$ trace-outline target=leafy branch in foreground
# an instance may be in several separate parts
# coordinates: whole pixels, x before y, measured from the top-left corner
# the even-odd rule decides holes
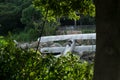
[[[93,74],[93,64],[89,64],[88,62],[81,62],[79,58],[78,57],[71,54],[68,55],[68,56],[56,58],[51,55],[44,56],[44,57],[39,53],[37,53],[33,50],[32,49],[28,50],[22,50],[16,47],[12,40],[8,39],[3,38],[5,37],[0,37],[0,78],[6,80],[30,80],[65,80],[92,80]]]
[[[55,21],[57,17],[67,16],[72,19],[77,19],[81,18],[77,15],[77,13],[86,15],[89,14],[91,16],[95,16],[95,5],[94,5],[92,0],[33,0],[33,3],[34,7],[40,10],[41,10],[42,13],[45,17],[46,13],[46,9],[48,9],[48,15],[47,19],[48,21],[53,20]]]

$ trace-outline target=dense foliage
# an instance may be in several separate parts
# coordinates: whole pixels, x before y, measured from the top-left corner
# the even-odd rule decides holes
[[[0,35],[4,35],[4,36],[8,35],[8,32],[11,32],[13,34],[13,38],[19,41],[27,41],[36,40],[39,36],[41,31],[41,27],[44,25],[42,25],[43,23],[43,19],[42,21],[43,15],[42,16],[41,11],[34,8],[32,4],[32,0],[6,0],[4,1],[5,0],[1,1],[0,6]],[[56,29],[58,25],[56,23],[52,22],[49,22],[44,26],[49,28],[47,29],[46,27],[45,29],[43,33],[43,35],[47,35],[47,34],[51,35],[55,34],[55,29]],[[51,28],[52,27],[54,28]]]
[[[71,19],[79,19],[80,16],[76,14],[82,14],[86,15],[89,14],[91,16],[95,16],[95,7],[92,0],[56,0],[58,1],[54,0],[33,0],[33,3],[36,8],[42,11],[43,16],[46,16],[47,14],[47,20],[54,20],[55,17],[60,17],[67,16]]]
[[[22,39],[29,41],[29,40],[37,38],[39,35],[43,26],[44,21],[46,21],[44,25],[45,28],[43,34],[46,35],[53,35],[57,25],[54,21],[58,19],[58,21],[60,17],[66,17],[66,16],[72,19],[79,19],[79,16],[75,13],[86,14],[84,15],[90,14],[92,17],[94,14],[95,8],[92,2],[92,0],[56,0],[58,1],[52,0],[34,0],[32,5],[32,0],[1,0],[0,3],[0,35],[7,35],[9,31],[16,34],[11,38],[13,38],[21,40],[24,40]],[[38,52],[36,53],[33,49],[25,50],[16,47],[16,46],[10,38],[10,37],[8,38],[0,37],[0,79],[3,80],[54,80],[82,80],[92,80],[93,72],[93,64],[89,64],[88,62],[81,62],[79,58],[75,56],[70,53],[69,52],[67,56],[56,58],[51,55],[44,56],[40,53]]]
[[[22,10],[23,10],[31,4],[33,3],[29,0],[28,1],[24,0],[2,0],[0,4],[0,22],[1,26],[0,31],[0,35],[7,35],[8,31],[15,32],[16,32],[24,28],[25,26],[25,24],[24,26],[20,20],[22,12]]]
[[[93,2],[92,4],[92,0],[66,0],[68,1],[62,0],[57,0],[59,1],[54,0],[0,0],[0,35],[4,35],[4,36],[8,35],[8,33],[9,31],[15,34],[21,38],[22,38],[21,35],[27,35],[26,39],[29,40],[27,37],[33,36],[35,35],[28,35],[31,30],[35,30],[34,31],[36,35],[35,37],[39,35],[40,35],[40,31],[42,26],[43,20],[45,17],[46,13],[46,9],[48,9],[47,19],[48,21],[53,20],[53,21],[57,20],[61,17],[63,18],[60,20],[61,24],[65,23],[65,26],[67,23],[63,20],[67,20],[70,18],[78,19],[79,17],[79,15],[76,15],[76,11],[78,14],[80,11],[80,16],[81,14],[85,14],[89,17],[85,17],[85,20],[83,15],[82,17],[81,15],[81,20],[78,20],[78,24],[94,24],[94,20],[95,21],[93,17],[92,18],[88,15],[86,14],[94,15],[95,8]],[[45,35],[50,34],[48,35],[52,35],[55,30],[54,28],[49,28],[49,30],[45,30],[43,34]],[[50,27],[59,26],[55,24],[56,23],[51,22],[47,22],[46,27]],[[71,23],[69,22],[68,22],[69,24]],[[70,17],[65,17],[68,16]],[[33,3],[31,2],[33,1]],[[72,22],[74,22],[73,20]]]
[[[42,56],[39,52],[37,53],[33,50],[32,49],[28,50],[22,50],[16,47],[12,40],[10,39],[5,39],[4,37],[0,37],[0,79],[3,80],[92,80],[93,74],[93,64],[90,64],[86,62],[81,62],[78,57],[73,55],[69,53],[69,55],[68,56],[56,58],[51,55],[46,56]]]

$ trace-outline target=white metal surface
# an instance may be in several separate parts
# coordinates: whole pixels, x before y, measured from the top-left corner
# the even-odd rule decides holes
[[[65,49],[62,55],[65,56],[68,52],[72,52],[74,50],[75,46],[75,40],[70,40],[68,44],[69,45],[66,45]]]
[[[63,56],[61,55],[65,56],[67,52],[72,52],[73,51],[78,53],[81,54],[85,51],[96,51],[96,45],[89,45],[75,46],[75,41],[73,40],[81,39],[79,40],[89,39],[93,40],[91,39],[96,39],[96,33],[90,33],[88,34],[78,34],[64,35],[49,36],[47,36],[41,37],[41,41],[39,42],[44,42],[55,41],[70,40],[71,40],[70,44],[67,44],[66,47],[46,47],[41,49],[40,51],[43,53],[61,53],[61,54],[54,56],[56,57]],[[39,38],[38,39],[39,41]]]
[[[75,34],[67,35],[63,35],[49,36],[45,36],[41,37],[41,41],[39,42],[43,42],[54,41],[66,40],[70,39],[70,40],[83,39],[96,39],[96,33],[90,33],[88,34]],[[39,38],[38,39],[39,41]]]
[[[84,45],[80,46],[76,46],[73,51],[80,53],[84,52],[85,51],[96,51],[96,45]],[[42,48],[41,51],[43,53],[63,53],[65,49],[65,47],[45,47],[47,48]]]

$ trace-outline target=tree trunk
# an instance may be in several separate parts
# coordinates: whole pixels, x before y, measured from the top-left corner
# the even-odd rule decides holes
[[[94,73],[94,79],[92,80],[120,80],[120,0],[96,0],[96,27],[97,37],[96,50],[95,65],[94,70],[95,68]]]

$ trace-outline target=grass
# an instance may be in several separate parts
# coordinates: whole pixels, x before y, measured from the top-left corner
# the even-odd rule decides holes
[[[96,30],[94,29],[81,29],[82,33],[96,33]]]

